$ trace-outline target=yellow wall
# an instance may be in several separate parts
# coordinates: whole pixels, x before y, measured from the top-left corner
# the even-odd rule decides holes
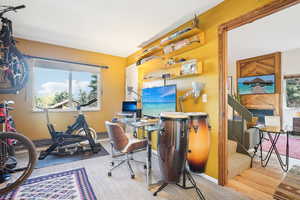
[[[102,71],[103,97],[101,101],[101,110],[93,112],[86,112],[86,116],[90,126],[94,128],[99,132],[105,132],[104,121],[107,120],[111,120],[114,114],[120,111],[122,102],[124,98],[124,91],[126,58],[91,52],[68,48],[42,43],[19,39],[18,46],[21,52],[27,55],[59,59],[92,64],[107,65],[111,68]],[[49,138],[50,137],[47,130],[44,113],[32,113],[32,78],[30,78],[26,88],[21,91],[19,95],[0,95],[0,99],[14,100],[16,103],[16,111],[13,111],[12,114],[16,122],[17,130],[33,140]],[[58,130],[63,130],[74,121],[75,112],[62,112],[58,113],[50,113],[50,118],[56,126]]]
[[[200,23],[203,30],[205,31],[206,41],[205,45],[182,54],[180,57],[189,58],[197,58],[203,61],[204,65],[204,73],[199,76],[199,80],[207,85],[206,86],[203,92],[208,95],[208,103],[199,102],[198,104],[194,104],[192,99],[184,102],[185,111],[198,111],[207,112],[210,117],[210,122],[212,127],[211,138],[211,149],[206,172],[210,176],[217,178],[218,176],[218,97],[219,99],[218,75],[219,71],[218,66],[218,28],[221,24],[266,4],[273,0],[225,0],[224,2],[206,12],[199,16]],[[163,66],[161,61],[151,61],[144,64],[139,68],[139,85],[141,88],[143,73],[151,71]],[[136,52],[128,57],[127,64],[128,66],[136,61],[135,57],[140,53]]]

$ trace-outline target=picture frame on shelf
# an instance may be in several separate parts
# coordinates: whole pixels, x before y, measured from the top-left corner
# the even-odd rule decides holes
[[[198,63],[196,59],[191,59],[193,60],[189,60],[183,63],[181,67],[181,75],[196,74],[198,71]]]

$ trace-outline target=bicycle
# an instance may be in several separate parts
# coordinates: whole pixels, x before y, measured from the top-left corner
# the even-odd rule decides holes
[[[15,12],[19,9],[25,8],[25,5],[15,6],[17,7],[7,6],[0,6],[0,17],[2,25],[0,32],[0,70],[1,74],[0,85],[0,94],[17,93],[24,87],[27,82],[29,74],[28,65],[21,52],[17,48],[15,39],[13,38],[13,34],[12,21],[7,18],[3,17],[4,14],[11,11],[15,11]]]
[[[97,101],[97,99],[93,99],[85,104],[80,104],[79,102],[72,100],[77,105],[76,108],[78,114],[76,117],[75,121],[72,125],[68,126],[65,131],[56,131],[53,125],[50,121],[49,116],[49,111],[48,113],[49,108],[45,108],[37,106],[37,108],[42,110],[46,113],[47,126],[50,136],[51,134],[52,143],[50,147],[45,151],[41,151],[40,155],[38,159],[41,160],[45,159],[49,154],[61,155],[61,156],[73,154],[77,152],[84,151],[82,152],[88,151],[92,151],[93,153],[97,153],[101,150],[101,146],[99,146],[96,142],[97,135],[95,130],[89,127],[81,108],[88,106],[92,104]],[[88,146],[88,149],[84,149],[84,146]]]
[[[5,101],[0,104],[0,123],[2,126],[2,132],[0,132],[0,195],[11,191],[15,189],[23,183],[31,174],[34,168],[37,158],[37,154],[36,149],[34,145],[31,140],[21,134],[16,132],[15,124],[13,118],[9,115],[9,111],[13,110],[13,108],[9,106],[15,103],[12,101]]]

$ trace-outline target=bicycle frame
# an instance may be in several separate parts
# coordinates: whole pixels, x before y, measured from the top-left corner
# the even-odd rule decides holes
[[[16,129],[13,124],[13,119],[9,114],[9,110],[12,109],[8,107],[8,102],[4,101],[4,102],[5,103],[1,104],[0,109],[0,115],[2,122],[3,125],[2,130],[4,132],[16,132]]]
[[[23,4],[22,6],[12,7],[7,7],[4,9],[0,10],[0,17],[2,25],[0,32],[0,54],[1,52],[0,61],[0,68],[2,72],[1,77],[4,81],[10,83],[10,85],[0,89],[0,93],[17,93],[23,88],[26,83],[28,79],[28,66],[23,56],[17,48],[16,43],[13,36],[13,30],[12,21],[7,18],[3,17],[4,14],[11,11],[15,11],[26,7]]]

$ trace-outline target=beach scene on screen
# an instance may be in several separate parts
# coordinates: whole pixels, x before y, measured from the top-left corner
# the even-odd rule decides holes
[[[161,112],[175,112],[176,110],[176,87],[177,86],[173,85],[172,86],[160,87],[148,88],[144,88],[142,91],[142,114],[144,115],[157,117],[159,116]]]

